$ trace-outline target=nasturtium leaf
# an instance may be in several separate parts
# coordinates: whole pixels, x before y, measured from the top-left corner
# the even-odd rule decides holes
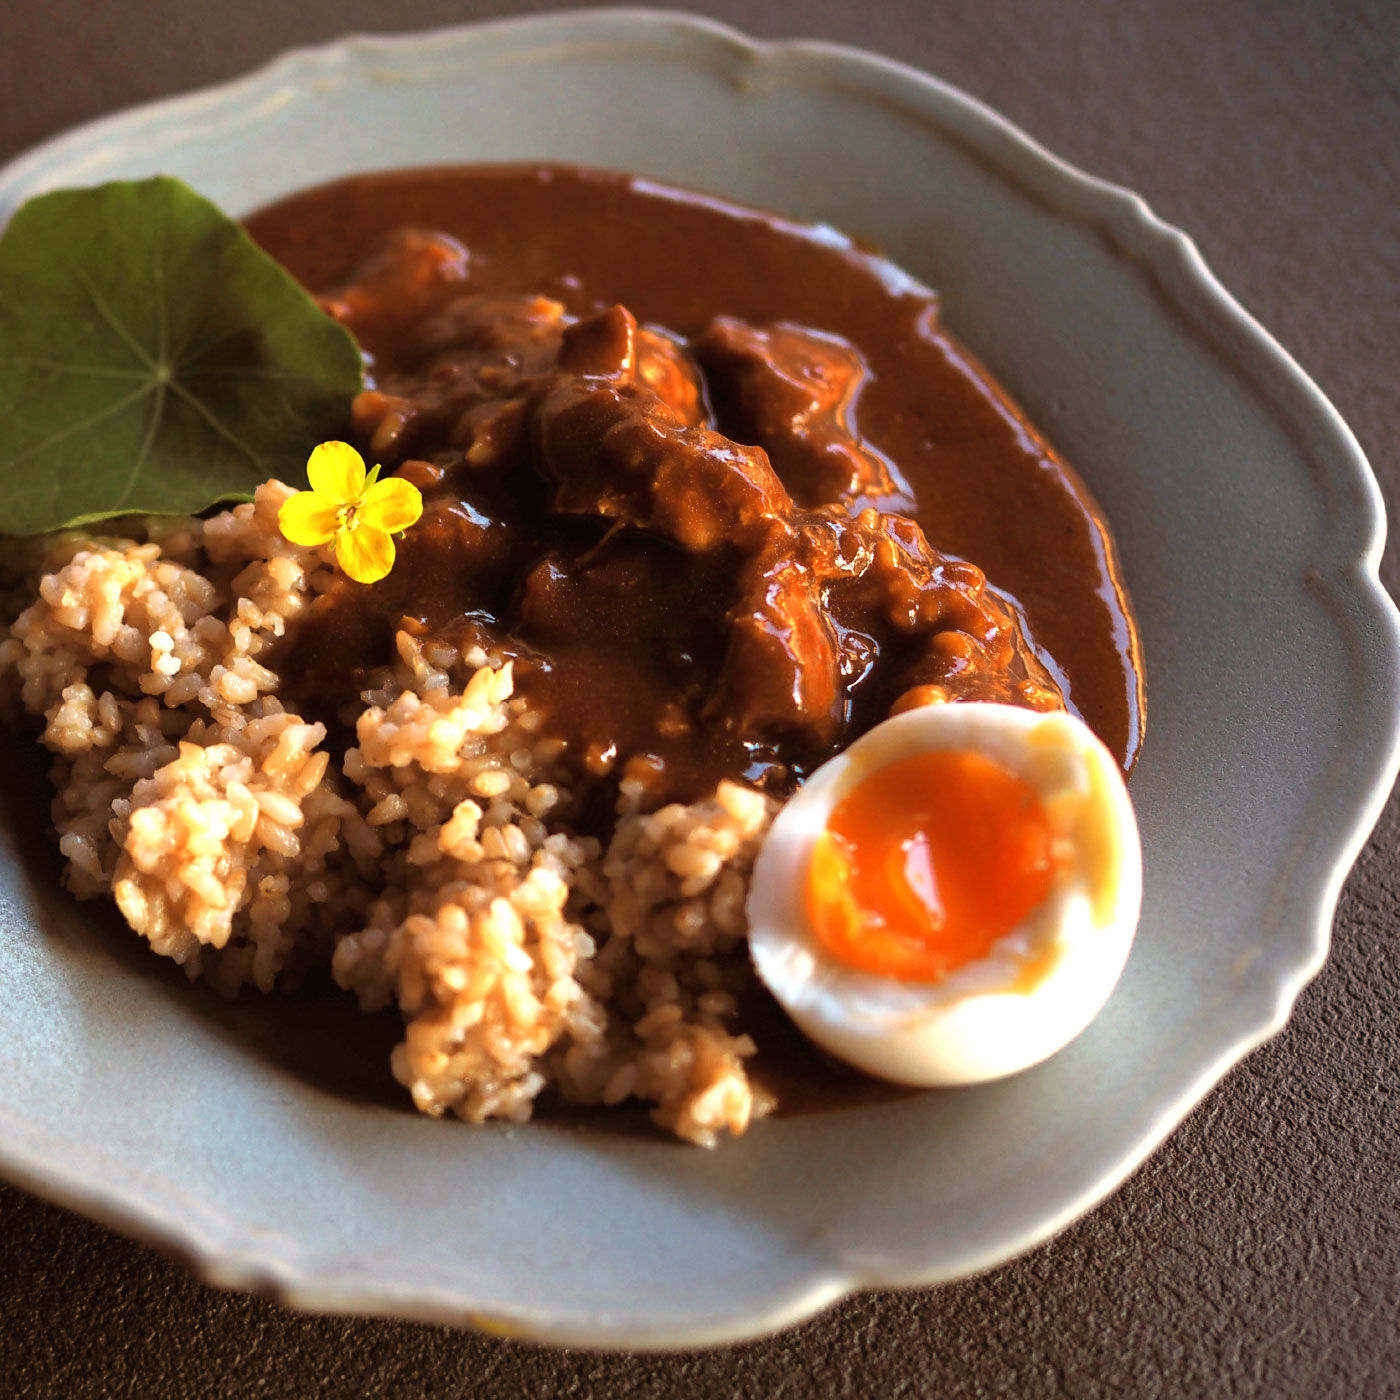
[[[245,498],[270,475],[304,486],[307,454],[319,441],[346,436],[350,400],[363,384],[362,360],[354,340],[226,215],[177,179],[159,177],[40,195],[19,208],[0,238],[0,533],[29,534],[131,512],[170,514],[195,513],[217,502]]]

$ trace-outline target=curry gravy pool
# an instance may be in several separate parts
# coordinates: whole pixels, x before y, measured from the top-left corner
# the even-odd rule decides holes
[[[491,167],[368,176],[302,193],[252,217],[249,231],[353,329],[383,396],[366,396],[359,423],[373,461],[402,465],[429,501],[424,524],[404,539],[401,565],[371,596],[348,582],[300,627],[288,658],[307,694],[353,696],[356,676],[389,659],[398,622],[500,646],[517,656],[519,685],[545,709],[580,769],[639,775],[656,801],[694,798],[728,775],[780,793],[923,684],[961,698],[1010,699],[1077,710],[1128,769],[1141,741],[1140,657],[1108,530],[1080,481],[939,322],[936,296],[839,235],[634,178],[555,167]]]

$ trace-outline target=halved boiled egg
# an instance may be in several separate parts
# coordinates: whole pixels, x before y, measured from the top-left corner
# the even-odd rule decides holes
[[[1141,852],[1135,817],[1118,764],[1088,727],[1072,716],[988,703],[950,703],[906,711],[882,723],[814,773],[777,816],[756,862],[748,902],[751,953],[759,976],[800,1029],[823,1049],[873,1075],[914,1085],[957,1085],[993,1079],[1030,1067],[1059,1049],[1084,1028],[1108,999],[1127,957],[1141,906]]]

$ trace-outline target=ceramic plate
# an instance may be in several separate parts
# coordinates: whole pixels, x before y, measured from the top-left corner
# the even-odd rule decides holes
[[[747,1336],[795,1320],[858,1287],[935,1283],[990,1267],[1044,1239],[1113,1190],[1241,1055],[1278,1030],[1325,955],[1336,894],[1395,776],[1397,736],[1397,619],[1376,578],[1384,524],[1377,487],[1351,435],[1307,377],[1213,280],[1190,243],[1128,193],[1071,170],[979,104],[931,78],[871,56],[812,43],[758,44],[708,22],[636,11],[571,14],[294,52],[244,81],[117,116],[52,141],[0,172],[0,219],[32,192],[169,171],[236,212],[345,172],[404,164],[543,158],[612,166],[699,187],[867,236],[945,295],[946,322],[980,354],[1088,480],[1115,529],[1142,630],[1149,689],[1147,744],[1132,783],[1147,852],[1145,914],[1123,983],[1090,1031],[1051,1061],[1013,1081],[765,1124],[712,1153],[600,1126],[466,1127],[416,1118],[380,1081],[347,1079],[340,1039],[352,1023],[319,1005],[295,1017],[265,1004],[218,1005],[122,934],[116,918],[65,899],[30,795],[10,793],[0,858],[0,1167],[16,1183],[174,1251],[214,1282],[268,1291],[299,1306],[471,1322],[554,1342],[636,1346],[697,1344]]]

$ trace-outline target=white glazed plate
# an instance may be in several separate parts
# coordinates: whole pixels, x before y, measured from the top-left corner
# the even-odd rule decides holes
[[[0,220],[39,190],[168,171],[235,212],[350,171],[409,164],[543,158],[625,168],[866,235],[945,296],[945,316],[1081,471],[1113,524],[1142,631],[1148,678],[1148,739],[1132,784],[1146,851],[1145,913],[1125,976],[1106,1010],[1081,1038],[1046,1064],[1008,1082],[761,1124],[711,1153],[598,1125],[467,1126],[419,1119],[380,1082],[347,1080],[339,1041],[352,1022],[324,1008],[215,1003],[124,935],[117,917],[66,899],[28,790],[7,797],[0,846],[0,1168],[15,1183],[173,1250],[213,1282],[268,1291],[299,1306],[473,1323],[542,1340],[608,1346],[690,1345],[745,1337],[796,1320],[858,1287],[937,1283],[992,1266],[1048,1237],[1110,1192],[1237,1060],[1282,1026],[1299,991],[1323,964],[1336,894],[1395,777],[1400,664],[1395,612],[1376,579],[1385,522],[1376,485],[1351,434],[1303,373],[1213,280],[1186,237],[1160,223],[1135,196],[1069,169],[985,108],[933,79],[872,56],[812,43],[758,44],[708,22],[620,10],[562,15],[295,52],[242,82],[119,115],[54,140],[0,172]]]

